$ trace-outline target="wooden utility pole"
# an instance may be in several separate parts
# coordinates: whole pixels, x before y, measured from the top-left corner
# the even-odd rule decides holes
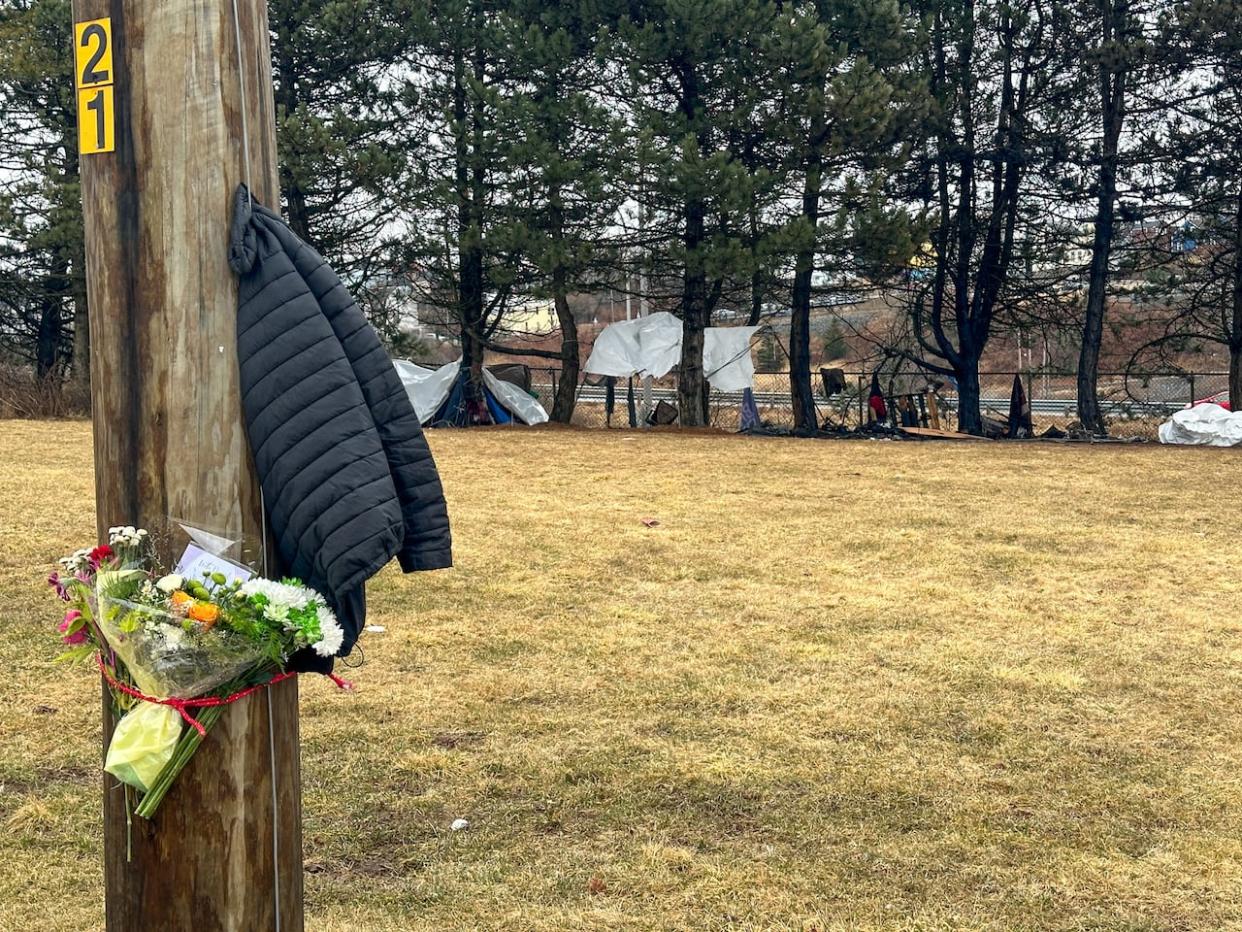
[[[249,179],[255,196],[271,206],[278,198],[273,96],[266,10],[264,0],[74,0],[74,36],[90,317],[97,509],[100,534],[116,523],[147,526],[156,537],[171,516],[253,541],[262,540],[260,496],[243,425],[235,347],[236,280],[226,261],[232,197],[238,183]],[[297,681],[291,680],[230,706],[150,822],[134,817],[128,830],[124,794],[116,780],[104,776],[106,917],[109,931],[294,932],[303,928]],[[105,745],[113,726],[105,700]]]

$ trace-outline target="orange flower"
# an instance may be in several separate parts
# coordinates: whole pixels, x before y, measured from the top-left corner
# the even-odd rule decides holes
[[[191,619],[202,623],[209,628],[215,624],[219,617],[220,611],[218,606],[212,603],[206,602],[196,602],[189,608],[188,617]]]
[[[193,601],[192,597],[184,591],[180,590],[175,590],[170,597],[170,600],[173,605],[184,605]]]

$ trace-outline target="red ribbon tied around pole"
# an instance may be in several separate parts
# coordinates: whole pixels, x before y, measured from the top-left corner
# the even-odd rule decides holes
[[[298,675],[296,671],[288,671],[277,674],[268,681],[254,685],[225,697],[212,696],[186,699],[176,698],[159,698],[150,696],[134,688],[120,682],[110,674],[101,656],[96,655],[97,665],[105,680],[114,688],[125,694],[141,701],[167,706],[176,710],[188,725],[192,727],[202,736],[206,737],[206,729],[189,713],[188,709],[215,707],[230,704],[261,690]],[[345,691],[354,691],[353,683],[329,672],[326,676],[339,688]]]

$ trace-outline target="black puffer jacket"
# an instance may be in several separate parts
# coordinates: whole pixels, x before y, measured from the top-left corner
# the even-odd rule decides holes
[[[447,508],[435,464],[408,396],[380,340],[333,270],[273,212],[250,200],[243,186],[236,195],[229,261],[239,276],[238,354],[242,397],[249,438],[264,495],[270,532],[288,572],[322,592],[336,608],[346,634],[342,656],[352,647],[364,620],[363,584],[395,555],[406,572],[450,567],[452,560]]]

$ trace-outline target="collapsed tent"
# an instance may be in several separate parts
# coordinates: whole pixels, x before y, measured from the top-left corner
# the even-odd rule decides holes
[[[1191,408],[1175,412],[1170,420],[1161,425],[1158,432],[1160,442],[1166,444],[1191,445],[1204,445],[1222,447],[1242,445],[1242,412],[1232,412],[1218,404],[1207,403],[1197,405]]]
[[[641,318],[609,324],[598,336],[583,371],[588,374],[624,378],[637,375],[659,378],[667,374],[681,360],[682,322],[669,312],[657,312]],[[704,330],[704,370],[713,389],[720,391],[742,391],[754,386],[754,366],[750,351],[750,342],[759,326],[741,327],[709,327]]]
[[[469,371],[463,370],[460,359],[435,369],[426,367],[404,360],[393,361],[421,423],[425,426],[467,426],[481,424],[540,424],[549,421],[548,414],[537,400],[519,386],[498,377],[486,368],[482,371],[484,383],[482,398],[476,397],[469,384]]]

